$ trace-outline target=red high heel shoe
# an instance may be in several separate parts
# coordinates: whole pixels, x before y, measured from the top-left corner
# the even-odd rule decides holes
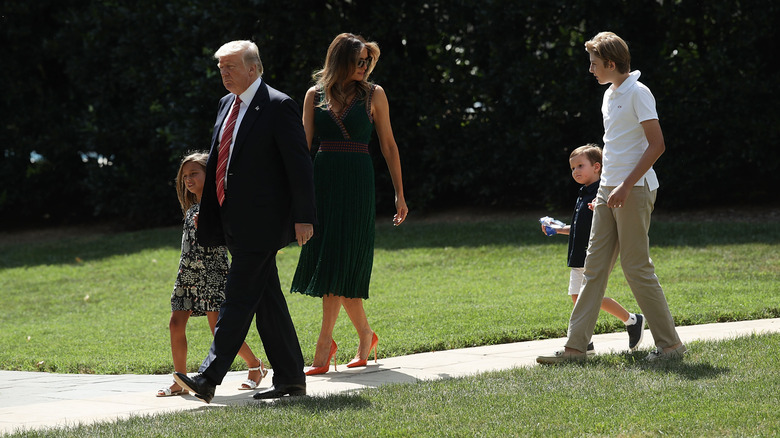
[[[368,351],[368,355],[366,359],[360,359],[358,358],[354,359],[347,364],[347,368],[362,367],[367,365],[367,359],[370,355],[372,350],[374,351],[374,355],[375,363],[377,362],[378,338],[376,334],[377,333],[373,333],[372,339],[370,347]]]
[[[333,360],[334,371],[337,371],[336,364],[336,360],[335,355],[338,349],[337,345],[333,339],[332,342],[328,359],[325,366],[317,367],[308,367],[308,370],[305,371],[305,375],[309,376],[323,374],[329,371],[330,362],[332,358]]]

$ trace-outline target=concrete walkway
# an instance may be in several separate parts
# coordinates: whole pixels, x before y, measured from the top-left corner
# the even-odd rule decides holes
[[[83,375],[0,371],[0,434],[29,429],[74,425],[128,418],[132,416],[201,408],[205,406],[203,402],[191,395],[159,398],[155,396],[156,390],[171,383],[171,375]],[[539,354],[549,353],[562,347],[564,339],[545,340],[469,348],[382,359],[375,365],[371,360],[366,368],[348,369],[341,364],[338,371],[307,378],[307,391],[310,396],[320,396],[378,386],[390,383],[404,383],[464,376],[490,371],[537,365],[534,360]],[[683,341],[726,339],[757,333],[780,332],[780,318],[760,320],[678,327],[678,332]],[[249,403],[261,403],[250,398],[255,391],[241,391],[236,389],[246,377],[246,371],[228,373],[210,406],[221,406]],[[628,345],[625,332],[593,336],[597,353],[624,351]],[[653,345],[651,333],[646,329],[641,348],[650,349]],[[272,370],[260,384],[263,389],[271,384]]]

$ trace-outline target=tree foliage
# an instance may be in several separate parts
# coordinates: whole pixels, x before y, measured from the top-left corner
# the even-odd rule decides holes
[[[278,2],[259,0],[208,2],[201,0],[136,1],[102,0],[10,0],[1,9],[4,67],[0,72],[4,139],[0,169],[0,220],[5,226],[114,220],[133,228],[174,223],[180,216],[172,182],[180,159],[187,151],[208,149],[218,98],[225,94],[212,54],[224,41],[249,38],[258,43],[265,68],[264,80],[301,101],[333,37],[343,31],[358,33],[379,43],[383,54],[372,79],[387,89],[395,135],[401,150],[407,199],[413,210],[461,206],[496,206],[510,208],[557,208],[570,206],[575,187],[567,167],[568,151],[586,142],[600,143],[603,131],[599,109],[603,89],[588,73],[584,42],[601,30],[613,30],[630,43],[633,64],[655,95],[668,150],[656,165],[662,182],[662,202],[669,207],[704,206],[725,200],[764,203],[779,170],[776,70],[770,68],[780,8],[773,0],[753,0],[732,2],[596,0],[586,2],[479,0],[373,2],[361,0]],[[376,144],[372,144],[377,172],[378,209],[392,209],[392,185]]]

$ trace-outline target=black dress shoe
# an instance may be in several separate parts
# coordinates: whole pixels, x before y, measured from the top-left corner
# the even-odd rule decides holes
[[[265,390],[259,392],[253,395],[253,399],[271,399],[280,398],[286,396],[302,396],[306,395],[306,384],[276,384]]]
[[[198,374],[191,378],[185,374],[177,372],[173,372],[174,379],[179,385],[195,394],[195,396],[201,399],[206,403],[210,403],[214,396],[216,384],[211,383],[203,374]]]

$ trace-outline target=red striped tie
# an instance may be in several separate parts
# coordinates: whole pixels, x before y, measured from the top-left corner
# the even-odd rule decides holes
[[[232,142],[234,130],[241,102],[240,98],[237,96],[232,107],[231,111],[221,137],[218,153],[218,164],[216,176],[217,194],[220,207],[223,203],[225,198],[225,193],[224,189],[226,172],[230,150],[230,145]]]

